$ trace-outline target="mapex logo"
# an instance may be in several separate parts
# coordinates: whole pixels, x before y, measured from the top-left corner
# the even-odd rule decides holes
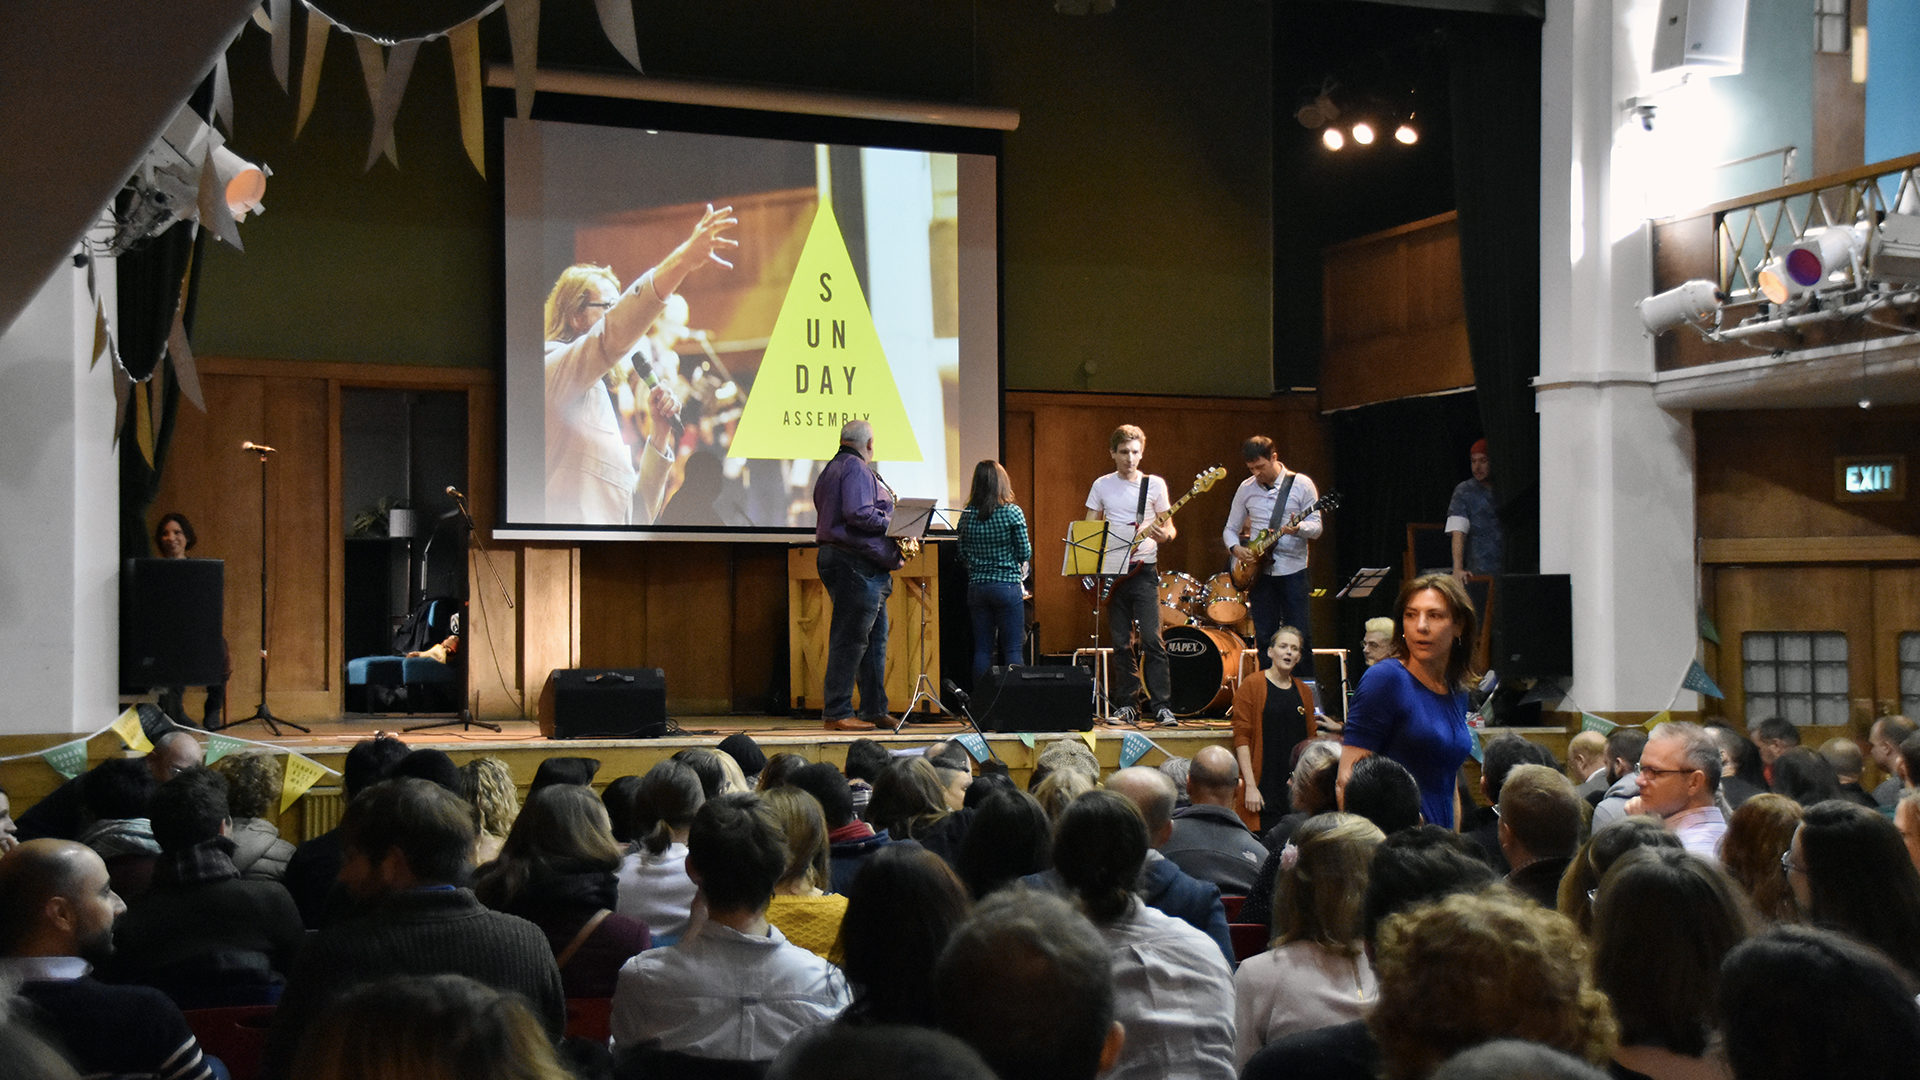
[[[1165,649],[1168,654],[1186,656],[1201,655],[1205,650],[1205,643],[1195,640],[1176,640],[1165,643]]]

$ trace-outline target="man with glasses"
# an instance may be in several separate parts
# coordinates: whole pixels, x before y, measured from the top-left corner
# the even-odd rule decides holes
[[[1638,797],[1628,803],[1627,813],[1658,816],[1680,839],[1685,850],[1717,863],[1719,846],[1728,826],[1715,800],[1722,764],[1718,744],[1701,725],[1672,721],[1654,728],[1640,756]]]

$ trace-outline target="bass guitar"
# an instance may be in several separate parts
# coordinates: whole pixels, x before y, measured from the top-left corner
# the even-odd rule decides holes
[[[1175,513],[1194,497],[1210,489],[1227,474],[1224,466],[1216,465],[1197,474],[1189,491],[1166,510],[1156,515],[1136,531],[1136,536],[1161,523],[1171,519]],[[1083,577],[1082,584],[1091,589],[1096,581],[1103,581],[1107,591],[1130,579],[1139,572],[1141,564],[1131,562],[1125,572],[1105,579]]]
[[[1285,532],[1316,512],[1331,510],[1339,505],[1340,495],[1336,492],[1324,495],[1301,511],[1288,517],[1280,529],[1263,529],[1244,545],[1251,553],[1251,557],[1243,559],[1236,558],[1230,569],[1231,581],[1236,588],[1244,591],[1250,589],[1260,575],[1262,566],[1269,551]]]

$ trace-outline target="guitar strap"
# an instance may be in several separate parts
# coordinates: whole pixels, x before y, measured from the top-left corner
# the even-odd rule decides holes
[[[1270,516],[1268,528],[1270,532],[1277,532],[1283,527],[1286,517],[1286,507],[1297,473],[1288,469],[1276,496]],[[1270,553],[1267,558],[1270,559],[1274,556]]]
[[[1136,529],[1144,524],[1144,518],[1147,505],[1150,483],[1150,476],[1143,473],[1139,486],[1139,494],[1135,517]],[[1135,546],[1136,550],[1138,541],[1136,532]]]

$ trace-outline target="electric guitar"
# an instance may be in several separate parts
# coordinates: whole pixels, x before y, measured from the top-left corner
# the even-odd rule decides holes
[[[1257,579],[1269,551],[1287,529],[1292,528],[1314,513],[1337,508],[1341,496],[1336,492],[1324,495],[1304,509],[1288,518],[1280,529],[1263,529],[1244,545],[1252,553],[1250,558],[1236,559],[1229,570],[1233,586],[1243,591],[1251,588]]]
[[[1136,537],[1170,518],[1195,496],[1209,490],[1227,474],[1224,466],[1216,465],[1197,474],[1189,492],[1171,505],[1167,510],[1156,515],[1148,522],[1135,531]],[[1138,573],[1143,564],[1130,562],[1124,573],[1114,575],[1105,582],[1108,590],[1128,580]],[[1088,577],[1082,579],[1084,585],[1091,588],[1096,578]]]

